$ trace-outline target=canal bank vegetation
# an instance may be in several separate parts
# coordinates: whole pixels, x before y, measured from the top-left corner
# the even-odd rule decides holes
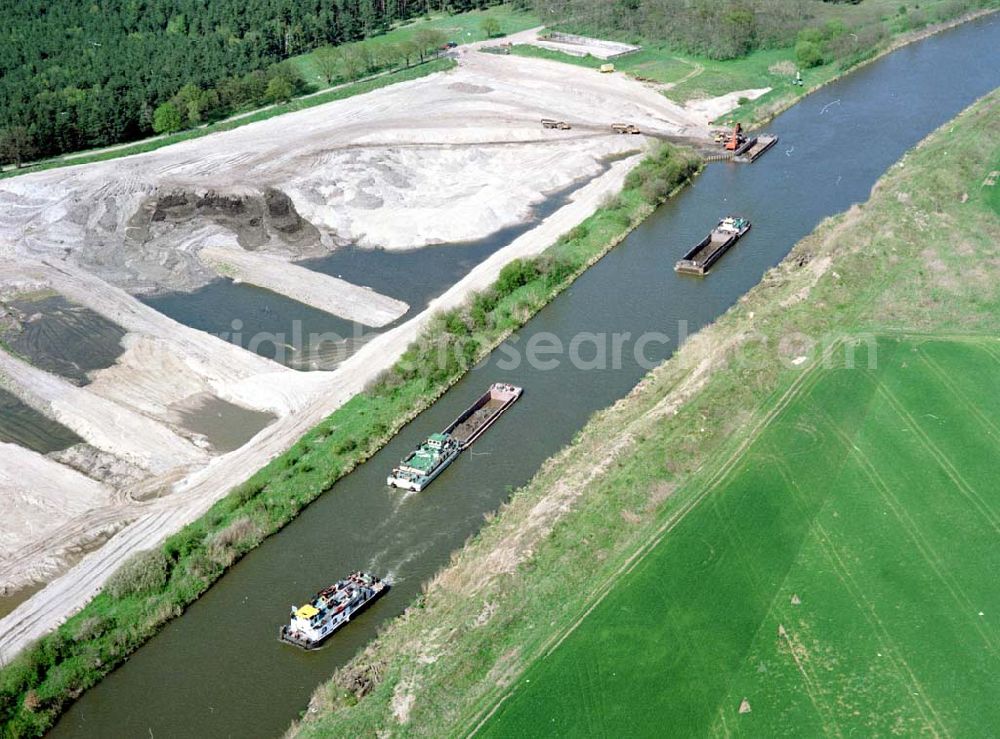
[[[618,581],[696,506],[708,478],[734,464],[777,408],[821,362],[823,347],[842,349],[861,337],[858,359],[864,356],[866,336],[968,336],[1000,358],[995,345],[1000,306],[995,210],[1000,133],[1000,92],[994,92],[933,134],[881,178],[869,202],[825,221],[731,310],[684,345],[675,356],[647,376],[627,397],[594,417],[568,448],[548,461],[425,588],[422,597],[316,694],[295,733],[302,736],[463,735],[490,724],[491,715],[516,686],[526,687],[530,669],[565,640]],[[768,661],[767,674],[782,670],[786,691],[771,700],[806,701],[819,694],[824,702],[858,686],[857,675],[826,679],[837,666],[838,644],[806,638],[790,644],[779,665]],[[751,715],[739,710],[741,696],[714,695],[731,721],[751,721],[766,734],[799,722],[754,702]],[[878,685],[891,685],[894,678],[864,681],[865,692],[847,696],[838,710],[865,710],[887,734],[895,713],[879,700]],[[717,619],[742,623],[741,597],[766,597],[766,593],[720,590],[707,581],[702,590],[716,593]],[[943,704],[946,721],[938,733],[965,733],[979,718],[950,708],[955,704],[937,681],[931,700]],[[598,664],[582,656],[576,664],[590,679],[562,684],[570,696],[629,675],[603,673]],[[760,539],[752,518],[781,511],[748,506],[742,524],[727,520],[726,537],[749,546]],[[670,589],[657,587],[616,605],[626,628],[631,610],[644,608]],[[977,641],[991,627],[975,612],[947,607]],[[773,601],[780,614],[819,589],[806,573],[800,594]],[[736,556],[724,570],[729,573],[758,574],[750,560]],[[868,588],[864,592],[882,608],[899,611],[891,595]],[[679,629],[650,649],[669,649],[669,638],[689,639],[681,623],[663,624],[664,629]],[[661,693],[701,689],[697,674],[681,685],[657,685]],[[781,651],[768,620],[763,643]],[[703,541],[703,565],[712,564],[712,541]],[[691,571],[666,571],[658,578],[691,578]],[[989,566],[977,566],[980,588],[992,574]],[[805,614],[796,610],[784,624],[798,627]],[[720,714],[712,713],[699,733],[708,733]],[[542,711],[531,726],[547,726],[550,716]],[[613,648],[641,649],[626,637]],[[759,664],[751,659],[747,671],[760,680]],[[626,700],[641,715],[641,694]],[[803,658],[804,679],[789,654]],[[854,658],[860,643],[840,646]],[[862,648],[883,653],[881,644],[868,642]],[[987,666],[995,674],[995,653]],[[953,674],[966,676],[957,662]]]
[[[643,46],[641,51],[614,59],[616,69],[644,81],[663,84],[666,97],[681,103],[747,90],[772,89],[761,97],[741,99],[739,107],[724,116],[724,121],[737,120],[746,125],[763,123],[789,107],[800,97],[832,81],[858,65],[951,24],[1000,7],[1000,0],[926,0],[918,3],[895,0],[864,0],[855,3],[814,0],[746,0],[725,4],[712,1],[643,0],[627,13],[612,4],[590,0],[537,0],[537,13],[555,30],[598,36]],[[517,45],[513,53],[596,68],[606,61],[590,56],[579,57],[528,45]],[[796,74],[801,73],[802,85],[796,84]]]
[[[472,366],[622,239],[664,199],[696,174],[701,163],[692,152],[661,144],[628,175],[624,189],[535,260],[516,260],[505,267],[493,287],[473,297],[463,308],[440,314],[396,366],[307,434],[291,448],[213,506],[205,516],[168,538],[160,548],[135,555],[110,579],[101,593],[67,622],[23,652],[0,671],[0,721],[6,737],[39,736],[52,725],[62,710],[196,599],[238,559],[291,520],[310,502],[380,448],[405,424],[438,398]]]

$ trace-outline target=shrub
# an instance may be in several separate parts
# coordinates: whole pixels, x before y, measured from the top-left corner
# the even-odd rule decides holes
[[[104,619],[101,616],[95,615],[86,618],[77,625],[74,634],[75,641],[87,641],[95,638],[104,633],[107,625]]]
[[[161,589],[166,583],[169,571],[169,562],[164,552],[158,549],[139,552],[124,563],[109,579],[104,587],[104,591],[114,598],[119,599],[132,595],[137,595],[151,592]]]
[[[358,443],[354,438],[348,437],[340,442],[335,449],[336,454],[345,454],[354,450],[358,447]]]
[[[237,556],[248,549],[259,541],[263,534],[261,526],[248,516],[243,516],[232,521],[229,525],[212,535],[207,542],[208,555],[212,560],[225,567],[231,564]]]
[[[539,275],[537,265],[533,260],[515,259],[502,268],[497,281],[496,288],[499,294],[508,295],[532,281]]]
[[[819,66],[824,63],[824,58],[822,50],[819,44],[812,41],[802,40],[797,43],[795,49],[796,58],[801,68],[810,68]]]

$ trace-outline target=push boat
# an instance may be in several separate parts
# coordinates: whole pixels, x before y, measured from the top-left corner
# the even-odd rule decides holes
[[[431,436],[401,462],[386,479],[389,486],[416,492],[421,492],[456,459],[459,454],[473,444],[523,393],[523,389],[507,383],[495,383],[442,432]]]
[[[329,587],[322,590],[306,604],[292,608],[289,623],[281,627],[279,634],[280,640],[307,650],[318,648],[321,644],[354,616],[387,591],[390,586],[388,582],[368,573],[358,571]]]
[[[403,459],[387,478],[387,484],[393,487],[420,492],[448,467],[460,453],[461,449],[455,439],[443,432],[432,435],[417,448]]]
[[[721,220],[717,226],[700,242],[686,253],[675,265],[675,272],[702,276],[706,274],[719,258],[751,229],[751,222],[744,218],[728,217]]]

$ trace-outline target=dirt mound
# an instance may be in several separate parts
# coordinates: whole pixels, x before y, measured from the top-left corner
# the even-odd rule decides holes
[[[266,188],[262,192],[238,193],[203,190],[196,191],[175,189],[148,198],[129,222],[127,233],[130,241],[144,243],[161,235],[167,230],[155,224],[172,225],[207,222],[220,226],[234,234],[238,242],[244,249],[255,250],[276,240],[290,246],[319,244],[321,234],[313,225],[300,216],[290,198],[277,188]]]

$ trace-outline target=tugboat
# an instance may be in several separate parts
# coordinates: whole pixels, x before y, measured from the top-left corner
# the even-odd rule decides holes
[[[393,469],[387,480],[388,486],[420,492],[451,464],[461,451],[459,443],[447,433],[438,433],[432,435],[415,450],[402,460],[399,467]]]
[[[292,606],[290,623],[280,628],[279,640],[307,650],[316,649],[340,627],[389,589],[389,583],[371,574],[359,571],[321,591],[310,602],[298,607]]]
[[[471,446],[523,393],[523,389],[507,383],[495,383],[441,433],[432,435],[419,447],[408,455],[387,478],[387,484],[393,487],[420,492],[453,462],[461,452]]]

